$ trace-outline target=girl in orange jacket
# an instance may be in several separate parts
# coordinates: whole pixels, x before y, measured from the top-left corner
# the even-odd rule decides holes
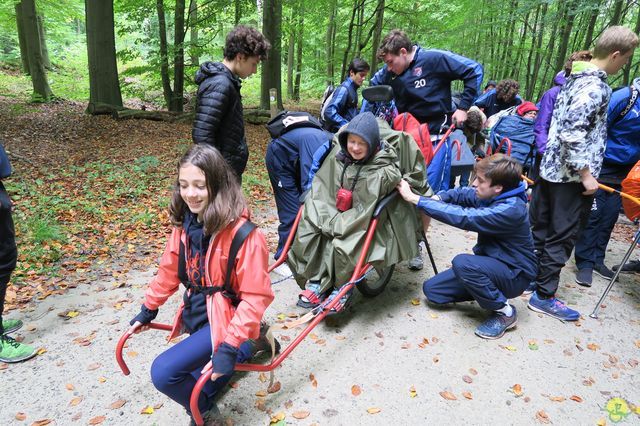
[[[174,227],[161,260],[157,274],[147,289],[141,311],[131,322],[131,332],[139,332],[156,317],[159,307],[178,290],[181,280],[186,287],[182,302],[175,317],[169,340],[185,332],[190,335],[158,356],[151,367],[152,380],[157,389],[185,407],[188,413],[191,392],[204,367],[209,361],[213,362],[212,382],[207,384],[200,395],[199,408],[205,418],[213,418],[218,412],[213,397],[230,379],[236,363],[248,360],[265,342],[259,335],[262,316],[274,297],[268,273],[268,253],[265,238],[259,230],[251,231],[240,248],[230,278],[231,292],[223,292],[231,243],[236,232],[249,218],[247,206],[238,181],[218,150],[207,145],[197,144],[192,146],[180,161],[169,212]],[[183,268],[179,268],[181,245],[184,256]]]

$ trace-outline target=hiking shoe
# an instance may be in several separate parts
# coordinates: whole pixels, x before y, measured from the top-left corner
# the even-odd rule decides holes
[[[224,419],[221,414],[217,406],[217,404],[213,403],[213,406],[208,410],[202,413],[201,414],[203,421],[205,426],[215,426],[220,425],[220,426],[224,425]],[[196,426],[196,422],[191,418],[189,426]]]
[[[269,328],[269,326],[266,322],[262,322],[260,328],[260,334],[258,338],[259,339],[251,340],[252,348],[253,353],[252,358],[260,356],[266,354],[271,354],[272,350],[269,340],[266,335]],[[275,354],[279,354],[281,346],[279,342],[274,337],[274,344]]]
[[[494,312],[489,318],[476,328],[475,333],[478,336],[485,339],[497,339],[503,336],[506,331],[516,326],[517,320],[516,308],[512,306],[513,312],[511,317],[499,312]]]
[[[529,285],[523,292],[522,294],[524,295],[528,295],[532,293],[536,290],[537,286],[536,282],[534,281],[529,284]]]
[[[584,269],[580,269],[576,274],[575,282],[580,285],[586,287],[591,287],[592,283],[593,268],[584,268]]]
[[[20,320],[16,319],[9,319],[7,320],[2,320],[2,330],[3,328],[5,334],[9,334],[16,331],[22,327],[24,323]]]
[[[632,272],[636,273],[640,272],[640,260],[634,260],[624,264],[621,269],[621,273],[628,273]],[[620,266],[621,265],[616,265],[612,267],[613,271],[617,271]]]
[[[273,272],[274,272],[283,277],[289,277],[293,275],[293,274],[290,268],[287,263],[283,263],[274,269]]]
[[[20,343],[8,336],[2,335],[0,338],[0,362],[15,363],[27,360],[35,356],[37,353],[36,349],[28,345]]]
[[[613,277],[615,273],[605,265],[601,264],[602,265],[595,265],[593,271],[601,277],[607,280],[611,280]]]
[[[409,260],[407,264],[408,269],[413,270],[419,270],[423,269],[424,263],[423,264],[422,252],[422,248],[420,244],[418,244],[418,252],[417,256],[412,259]]]
[[[547,299],[543,299],[539,297],[537,291],[532,294],[532,295],[528,303],[528,308],[536,312],[542,313],[563,321],[577,321],[580,317],[579,312],[568,307],[560,300],[554,297]]]

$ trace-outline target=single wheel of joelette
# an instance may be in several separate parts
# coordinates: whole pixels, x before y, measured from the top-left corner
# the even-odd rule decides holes
[[[356,285],[361,294],[367,297],[374,297],[382,293],[390,280],[395,268],[394,264],[389,267],[381,269],[376,268],[370,273],[368,277],[364,279]]]

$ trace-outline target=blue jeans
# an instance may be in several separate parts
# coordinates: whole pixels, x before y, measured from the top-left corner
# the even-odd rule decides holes
[[[604,264],[605,253],[613,229],[617,221],[622,203],[621,197],[615,193],[609,193],[599,188],[595,195],[594,205],[592,206],[588,222],[586,226],[579,235],[574,254],[576,265],[579,270]]]
[[[196,332],[159,355],[154,361],[151,368],[151,376],[154,386],[161,392],[184,407],[190,415],[189,404],[192,390],[201,374],[201,370],[211,358],[212,352],[210,325],[208,324]],[[214,396],[231,380],[231,375],[221,377],[214,382],[210,381],[204,386],[199,398],[198,406],[201,413],[211,409],[214,403]],[[252,354],[251,345],[246,341],[239,347],[237,362],[242,363],[251,358]]]
[[[528,286],[531,280],[526,278],[520,273],[516,275],[505,263],[491,257],[469,254],[458,254],[452,261],[452,268],[440,273],[423,283],[423,291],[429,301],[438,304],[476,300],[481,307],[488,310],[497,310],[503,308],[509,299],[520,296]]]

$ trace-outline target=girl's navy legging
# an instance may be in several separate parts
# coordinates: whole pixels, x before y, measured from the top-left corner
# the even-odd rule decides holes
[[[157,389],[184,407],[190,415],[189,405],[191,393],[200,375],[201,370],[207,362],[211,359],[212,349],[209,323],[207,325],[161,354],[154,361],[151,368],[152,382]],[[198,406],[201,413],[211,409],[214,403],[214,396],[231,380],[231,375],[221,377],[214,382],[209,381],[204,387],[199,399]],[[245,362],[252,357],[252,345],[247,341],[240,346],[237,359],[239,363]]]

